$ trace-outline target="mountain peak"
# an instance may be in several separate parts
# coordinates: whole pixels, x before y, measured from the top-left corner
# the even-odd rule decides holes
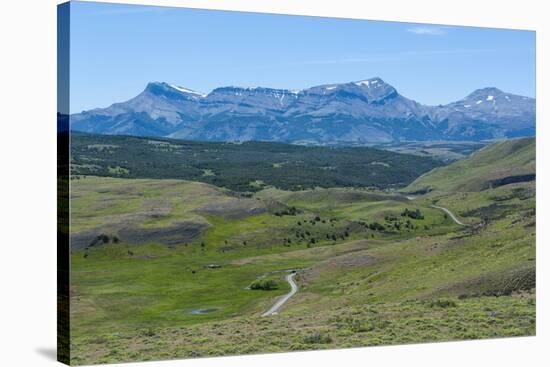
[[[385,103],[385,101],[395,98],[399,96],[395,88],[378,77],[374,77],[372,78],[349,83],[360,88],[362,94],[368,98],[371,102],[376,103]]]
[[[381,78],[377,77],[372,77],[374,78],[371,78],[354,82],[353,83],[358,86],[370,88],[379,88],[385,86],[389,86],[388,84],[384,82]]]
[[[503,91],[495,87],[486,87],[484,88],[478,89],[473,92],[467,96],[468,99],[473,98],[478,98],[492,96],[496,96],[500,95],[505,94]]]

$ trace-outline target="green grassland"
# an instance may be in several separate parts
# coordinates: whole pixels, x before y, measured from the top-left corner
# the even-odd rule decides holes
[[[71,261],[71,361],[77,364],[348,347],[374,345],[535,335],[535,181],[516,182],[492,186],[477,183],[498,179],[475,155],[444,168],[456,174],[445,183],[438,169],[418,179],[404,191],[413,192],[430,184],[431,191],[412,200],[398,193],[369,188],[318,188],[291,191],[268,185],[255,192],[242,193],[200,182],[171,179],[146,179],[85,176],[71,180],[71,238],[73,242]],[[534,143],[517,148],[518,140],[485,147],[478,155],[500,149],[490,166],[503,167],[497,156],[519,166],[534,161]],[[283,277],[294,269],[299,290],[275,316],[260,317],[289,287]],[[250,289],[257,280],[274,280],[274,290]],[[433,204],[450,209],[466,226],[459,225]],[[468,182],[455,187],[455,179],[462,177],[458,168],[470,173]]]
[[[448,192],[477,191],[483,190],[494,186],[498,186],[503,179],[525,176],[524,180],[534,180],[535,168],[535,138],[525,138],[494,143],[474,153],[467,158],[444,167],[437,168],[421,177],[408,186],[406,191],[412,192],[417,191],[435,190]]]

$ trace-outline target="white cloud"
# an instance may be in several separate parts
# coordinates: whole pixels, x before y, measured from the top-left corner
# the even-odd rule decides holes
[[[442,28],[438,27],[434,27],[418,26],[420,27],[415,27],[407,29],[407,32],[413,33],[419,35],[420,35],[441,36],[446,34],[446,31]]]

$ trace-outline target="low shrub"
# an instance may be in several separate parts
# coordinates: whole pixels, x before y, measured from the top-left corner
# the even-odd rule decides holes
[[[250,287],[250,289],[255,290],[273,290],[278,289],[278,283],[273,280],[266,280],[260,279],[262,280],[257,280],[252,283]]]
[[[318,332],[315,332],[315,333],[304,336],[303,341],[307,344],[328,344],[332,342],[332,337],[331,339],[330,335]]]
[[[451,300],[441,299],[437,299],[439,300],[431,301],[430,303],[430,307],[434,308],[435,307],[443,308],[456,307],[457,305],[455,301]]]

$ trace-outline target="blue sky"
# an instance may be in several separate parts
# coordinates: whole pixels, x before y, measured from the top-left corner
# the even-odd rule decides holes
[[[401,94],[425,104],[444,104],[462,98],[477,88],[496,87],[508,92],[535,97],[535,32],[525,31],[324,18],[112,4],[73,2],[71,6],[71,113],[125,101],[141,92],[149,81],[164,81],[206,93],[219,86],[258,86],[299,89],[321,84],[355,81],[378,76],[394,86]]]

